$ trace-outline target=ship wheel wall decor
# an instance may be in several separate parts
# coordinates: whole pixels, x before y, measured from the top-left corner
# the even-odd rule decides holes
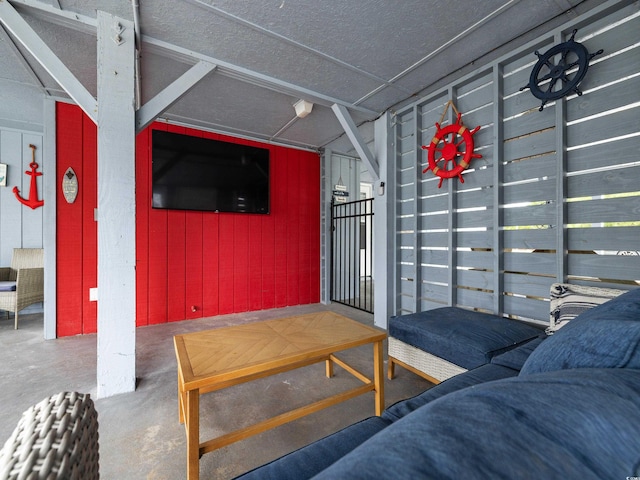
[[[542,101],[539,111],[543,110],[547,101],[559,99],[574,91],[579,97],[582,93],[578,88],[579,83],[584,79],[591,59],[595,56],[604,53],[602,49],[593,54],[589,54],[588,50],[580,43],[573,41],[577,30],[574,30],[568,41],[552,47],[542,55],[537,51],[533,52],[540,58],[531,72],[528,84],[520,88],[520,92],[528,87],[534,96]]]
[[[440,177],[438,188],[440,188],[444,178],[449,178],[458,177],[463,184],[462,172],[469,167],[470,162],[474,158],[481,158],[482,155],[473,153],[474,147],[473,135],[480,129],[480,125],[470,131],[466,126],[462,125],[461,118],[462,113],[457,113],[457,118],[456,123],[448,125],[442,128],[437,121],[435,124],[437,130],[432,140],[428,146],[422,146],[421,148],[428,151],[428,167],[423,170],[423,174],[430,170],[436,175]]]

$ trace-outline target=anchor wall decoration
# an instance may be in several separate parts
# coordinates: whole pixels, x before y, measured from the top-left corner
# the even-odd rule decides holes
[[[35,160],[35,154],[36,146],[31,144],[29,146],[32,150],[32,161],[29,165],[32,170],[24,172],[28,175],[31,176],[29,196],[27,200],[20,196],[20,192],[17,186],[14,185],[13,192],[19,202],[33,209],[35,209],[44,205],[44,200],[38,200],[37,177],[42,176],[42,172],[36,172],[39,167]]]

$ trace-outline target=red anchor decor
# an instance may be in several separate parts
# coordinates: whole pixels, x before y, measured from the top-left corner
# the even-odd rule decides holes
[[[39,166],[35,161],[35,154],[36,146],[31,144],[29,146],[32,150],[32,161],[29,166],[32,170],[24,172],[28,175],[31,176],[29,198],[25,199],[20,196],[20,192],[17,186],[14,185],[13,192],[19,202],[33,209],[35,209],[44,205],[44,200],[38,200],[37,178],[36,177],[44,175],[40,172],[36,172]]]

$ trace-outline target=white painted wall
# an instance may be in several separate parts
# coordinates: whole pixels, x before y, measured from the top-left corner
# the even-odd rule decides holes
[[[32,151],[29,147],[30,143],[36,146],[36,160],[43,175],[37,179],[39,198],[44,198],[43,179],[49,175],[55,175],[55,165],[49,165],[46,160],[43,137],[43,96],[40,90],[3,79],[0,83],[0,163],[7,165],[7,179],[6,186],[0,186],[0,266],[10,266],[13,248],[42,248],[44,244],[43,236],[44,226],[44,209],[50,207],[46,201],[44,207],[33,210],[19,203],[12,190],[17,186],[22,197],[28,197],[30,190],[30,177],[25,174],[32,160]],[[42,304],[36,304],[25,309],[23,313],[42,311]]]
[[[5,101],[4,91],[0,100],[0,163],[7,164],[7,179],[6,186],[0,186],[0,265],[5,266],[10,264],[13,248],[43,248],[43,207],[33,210],[20,204],[12,191],[17,185],[22,197],[29,197],[30,177],[25,174],[32,160],[32,151],[29,147],[30,143],[36,146],[35,160],[39,165],[39,170],[44,175],[56,173],[49,169],[43,157],[42,110],[42,96],[36,96],[41,108],[36,109],[30,94],[34,93],[27,88],[22,90],[19,98]],[[37,177],[39,197],[41,199],[44,192],[42,186],[43,177]],[[21,100],[25,100],[27,113],[33,117],[30,122],[21,106]],[[14,111],[19,120],[7,120]],[[21,92],[9,85],[12,95]],[[0,81],[0,91],[4,90],[4,84]]]

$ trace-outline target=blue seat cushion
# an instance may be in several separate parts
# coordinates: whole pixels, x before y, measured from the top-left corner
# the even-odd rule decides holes
[[[640,369],[640,288],[630,291],[582,313],[539,345],[526,361],[521,370],[520,375],[576,368],[629,368]]]
[[[14,281],[0,281],[0,292],[5,292],[16,291],[16,282]]]
[[[250,471],[236,478],[244,480],[301,480],[310,478],[320,472],[345,455],[366,440],[389,425],[390,421],[377,417],[370,417],[345,428],[267,464]]]
[[[441,307],[433,310],[393,317],[389,321],[389,336],[469,370],[489,362],[491,358],[541,334],[541,329],[516,320],[512,320],[490,314],[468,310],[457,307]]]
[[[639,475],[640,455],[637,438],[640,427],[640,371],[629,369],[573,369],[498,380],[463,389],[437,399],[407,415],[375,435],[318,475],[315,480],[391,478],[399,480],[472,478],[479,479],[621,479]]]
[[[515,348],[495,356],[491,359],[491,364],[499,365],[513,369],[519,372],[528,358],[532,353],[548,336],[546,333],[541,333],[539,336],[531,340],[527,341]]]
[[[452,392],[484,383],[489,381],[518,376],[518,370],[514,370],[500,365],[486,364],[464,373],[464,374],[454,376],[442,382],[411,398],[397,402],[386,409],[382,414],[382,418],[386,419],[393,422],[401,418],[424,405],[445,395]]]

